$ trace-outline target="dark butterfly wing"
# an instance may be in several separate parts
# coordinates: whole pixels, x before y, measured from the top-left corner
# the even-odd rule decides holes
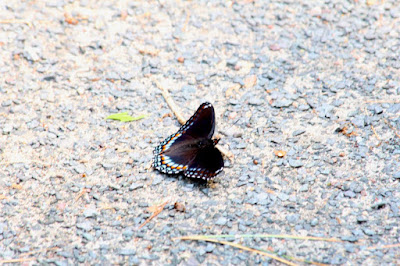
[[[153,166],[158,170],[164,173],[170,174],[174,174],[178,173],[187,169],[188,165],[196,156],[197,152],[197,148],[192,144],[195,144],[195,139],[187,135],[178,132],[172,135],[162,142],[155,150],[155,154]]]
[[[201,139],[206,138],[211,139],[215,129],[215,115],[213,106],[210,103],[206,102],[201,104],[195,113],[178,131],[178,132],[170,136],[166,139],[158,146],[156,148],[154,152],[156,154],[166,151],[173,145],[177,145],[181,142],[187,142],[188,140]]]
[[[209,149],[202,150],[200,151],[197,144],[201,139],[211,139],[215,129],[215,115],[213,106],[207,102],[200,105],[200,106],[192,117],[174,134],[165,139],[160,145],[155,148],[154,152],[155,154],[153,166],[158,170],[164,173],[175,174],[187,170],[194,160],[199,156],[198,152],[202,153]],[[213,156],[217,158],[217,161],[221,160],[223,165],[222,156],[217,149],[218,154]],[[213,169],[219,167],[211,167]],[[216,173],[210,177],[214,176],[218,173]],[[215,153],[210,150],[213,154]],[[203,157],[208,157],[204,155]],[[210,170],[211,175],[212,170]]]
[[[193,159],[187,168],[184,172],[185,176],[193,178],[197,178],[206,180],[211,179],[223,170],[224,164],[222,156],[219,150],[213,145],[205,149],[200,150],[197,154],[194,160]]]
[[[215,127],[215,114],[213,106],[210,103],[206,102],[201,104],[193,116],[182,126],[178,132],[183,132],[188,135],[194,138],[198,138],[200,139],[204,138],[211,139],[214,133]]]

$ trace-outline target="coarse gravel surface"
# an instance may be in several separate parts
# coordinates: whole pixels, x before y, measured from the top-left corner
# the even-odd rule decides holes
[[[308,261],[336,265],[398,265],[400,260],[400,6],[396,0],[320,1],[271,0],[205,1],[144,1],[51,0],[45,1],[0,1],[0,263],[14,259],[25,260],[25,265],[42,264],[69,265],[78,263],[107,265],[119,263],[149,265],[276,265],[280,263],[267,257],[221,244],[172,239],[179,236],[200,235],[286,234],[340,239],[344,242],[311,241],[258,237],[224,239],[249,247],[272,251],[280,257],[285,255]],[[179,129],[179,124],[166,103],[156,82],[168,89],[184,116],[189,118],[202,102],[211,101],[216,111],[217,133],[222,136],[220,144],[235,155],[235,161],[225,160],[225,169],[208,185],[178,176],[168,176],[151,169],[154,146]],[[127,111],[131,116],[150,115],[144,119],[127,123],[105,119],[109,114]],[[160,214],[141,227],[159,204],[167,202]]]

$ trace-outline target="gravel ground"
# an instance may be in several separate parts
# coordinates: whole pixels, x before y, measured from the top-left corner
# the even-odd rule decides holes
[[[71,1],[56,0],[52,1],[2,1],[0,7],[0,260],[31,258],[25,264],[125,263],[134,264],[229,265],[280,264],[266,257],[223,245],[193,241],[176,241],[174,237],[197,234],[284,234],[339,238],[341,243],[256,238],[236,239],[236,243],[320,263],[354,265],[394,265],[400,263],[400,247],[373,248],[400,243],[400,54],[400,8],[397,1],[364,0],[352,1],[254,1],[250,0],[228,1]],[[220,144],[236,155],[233,163],[227,160],[225,169],[209,186],[181,177],[170,177],[151,169],[152,151],[156,145],[179,128],[179,124],[163,99],[155,81],[170,89],[171,95],[187,119],[203,101],[211,101],[216,109],[217,131],[222,137]],[[109,114],[126,111],[133,116],[149,114],[146,119],[125,123],[105,119]],[[158,216],[139,229],[152,214],[149,208],[167,201],[166,206]],[[185,206],[186,212],[174,208],[175,201]]]

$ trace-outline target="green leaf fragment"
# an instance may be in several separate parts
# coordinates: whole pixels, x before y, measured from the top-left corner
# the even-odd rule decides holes
[[[130,116],[127,111],[122,113],[118,113],[109,115],[106,119],[118,120],[124,122],[129,122],[139,120],[147,117],[149,115],[142,115],[135,117]]]

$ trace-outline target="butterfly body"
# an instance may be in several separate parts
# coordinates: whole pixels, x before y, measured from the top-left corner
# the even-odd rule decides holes
[[[171,174],[177,174],[181,172],[187,177],[205,179],[203,180],[211,179],[221,171],[224,165],[221,153],[215,146],[218,141],[212,139],[215,128],[215,115],[213,106],[209,103],[203,103],[196,112],[177,132],[166,139],[158,146],[154,150],[155,155],[153,164],[154,168],[164,173]]]

